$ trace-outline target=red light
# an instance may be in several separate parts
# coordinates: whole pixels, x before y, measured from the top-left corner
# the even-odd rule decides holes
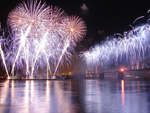
[[[123,72],[125,70],[123,68],[119,71]]]

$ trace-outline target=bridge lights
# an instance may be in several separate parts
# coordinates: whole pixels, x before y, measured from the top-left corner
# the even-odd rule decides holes
[[[124,72],[124,69],[122,68],[119,70],[122,72]]]
[[[118,73],[118,79],[120,80],[124,80],[124,70],[125,69],[121,68]]]

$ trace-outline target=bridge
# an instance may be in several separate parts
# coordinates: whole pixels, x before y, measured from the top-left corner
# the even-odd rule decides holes
[[[97,70],[97,73],[95,70],[89,71],[89,70],[85,73],[83,73],[73,74],[74,78],[102,78],[100,79],[109,78],[117,78],[115,79],[119,78],[119,75],[126,79],[141,78],[150,78],[150,56],[147,57],[143,60],[139,62],[137,63],[139,64],[135,64],[127,66],[121,66],[109,68],[110,67],[106,68],[105,68]]]

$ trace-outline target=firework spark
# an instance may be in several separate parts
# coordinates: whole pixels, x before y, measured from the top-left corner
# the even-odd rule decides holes
[[[64,33],[63,34],[66,39],[65,40],[63,49],[58,61],[58,62],[55,69],[54,76],[56,73],[56,72],[61,60],[62,60],[62,58],[66,52],[68,48],[69,46],[70,48],[70,44],[71,40],[73,42],[78,42],[83,38],[86,33],[86,29],[84,21],[82,21],[82,19],[78,17],[74,16],[71,16],[67,18],[62,21],[62,26],[63,26],[62,28]]]
[[[147,24],[137,27],[128,32],[124,32],[124,35],[114,35],[119,37],[115,37],[111,40],[108,40],[103,43],[104,44],[99,44],[93,47],[88,51],[81,53],[81,57],[83,57],[84,58],[86,62],[88,67],[90,66],[94,68],[95,67],[99,66],[104,67],[111,62],[114,61],[117,63],[123,61],[129,62],[128,63],[127,65],[131,64],[132,65],[140,62],[145,59],[145,57],[149,54],[146,52],[150,50],[149,43],[150,41],[148,37],[150,36],[150,26],[147,22]]]
[[[78,42],[84,37],[86,32],[86,28],[84,23],[81,18],[74,16],[70,16],[70,17],[60,8],[46,5],[46,3],[42,3],[41,1],[36,0],[32,0],[30,1],[25,1],[21,3],[14,9],[9,13],[8,18],[8,24],[10,28],[10,39],[6,39],[6,42],[9,41],[7,44],[8,47],[4,47],[6,52],[4,56],[6,56],[5,60],[8,62],[6,62],[6,66],[11,72],[12,76],[20,70],[25,74],[27,78],[34,78],[33,75],[34,75],[41,69],[45,68],[45,65],[47,68],[47,78],[49,78],[49,73],[50,75],[52,74],[52,70],[56,73],[60,63],[64,64],[64,61],[66,61],[70,62],[70,60],[72,56],[72,51],[74,51],[74,48],[77,42]],[[2,51],[1,54],[2,56]]]

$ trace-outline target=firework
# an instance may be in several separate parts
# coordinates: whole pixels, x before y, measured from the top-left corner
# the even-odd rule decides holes
[[[83,57],[84,58],[86,62],[88,67],[90,66],[93,67],[99,66],[106,67],[107,64],[107,67],[109,63],[114,61],[114,62],[118,63],[119,62],[123,62],[123,61],[128,63],[127,65],[131,64],[132,65],[141,62],[147,55],[148,54],[147,51],[149,51],[149,43],[150,41],[148,37],[149,37],[150,33],[150,25],[148,24],[146,24],[135,28],[130,31],[126,32],[124,32],[124,35],[115,35],[112,40],[108,40],[101,44],[99,44],[93,47],[89,51],[83,52],[82,51],[81,57]]]
[[[13,31],[18,31],[19,33],[21,29],[24,31],[26,31],[29,26],[31,25],[31,31],[29,36],[33,38],[33,37],[38,36],[40,37],[41,35],[40,31],[41,33],[44,29],[45,30],[49,27],[48,25],[50,17],[49,16],[50,7],[45,4],[47,3],[43,3],[43,5],[40,0],[38,3],[38,0],[32,0],[30,1],[24,2],[26,1],[24,1],[18,5],[15,9],[10,12],[8,16],[8,23]]]
[[[6,51],[4,56],[6,56],[5,60],[7,65],[6,66],[13,76],[15,72],[19,71],[19,70],[26,75],[27,75],[27,78],[33,78],[33,75],[39,71],[39,69],[43,69],[43,68],[47,67],[47,77],[53,73],[52,70],[56,70],[53,72],[56,72],[58,67],[60,63],[64,63],[64,61],[70,62],[71,56],[72,58],[72,53],[77,42],[79,42],[83,37],[85,35],[86,29],[84,22],[78,17],[74,16],[70,16],[70,17],[60,8],[46,5],[46,3],[42,3],[41,1],[36,0],[33,0],[29,1],[25,1],[21,3],[14,9],[9,13],[8,18],[8,24],[10,27],[10,38],[5,40],[10,42],[6,44],[7,46],[4,50]],[[1,54],[2,56],[2,51]]]
[[[64,37],[65,37],[64,41],[64,45],[62,51],[62,52],[58,60],[58,62],[55,69],[54,76],[56,72],[61,60],[65,53],[67,53],[68,50],[67,50],[70,46],[71,41],[73,43],[78,42],[84,37],[86,33],[86,29],[84,21],[82,21],[82,19],[78,17],[74,16],[69,16],[71,17],[65,18],[62,22],[62,28],[61,26],[63,33],[62,32],[63,36]]]
[[[78,42],[79,41],[85,36],[86,32],[86,27],[84,22],[81,18],[74,16],[69,16],[69,17],[65,19],[62,21],[63,31],[66,37],[70,38],[73,42],[74,41]]]

